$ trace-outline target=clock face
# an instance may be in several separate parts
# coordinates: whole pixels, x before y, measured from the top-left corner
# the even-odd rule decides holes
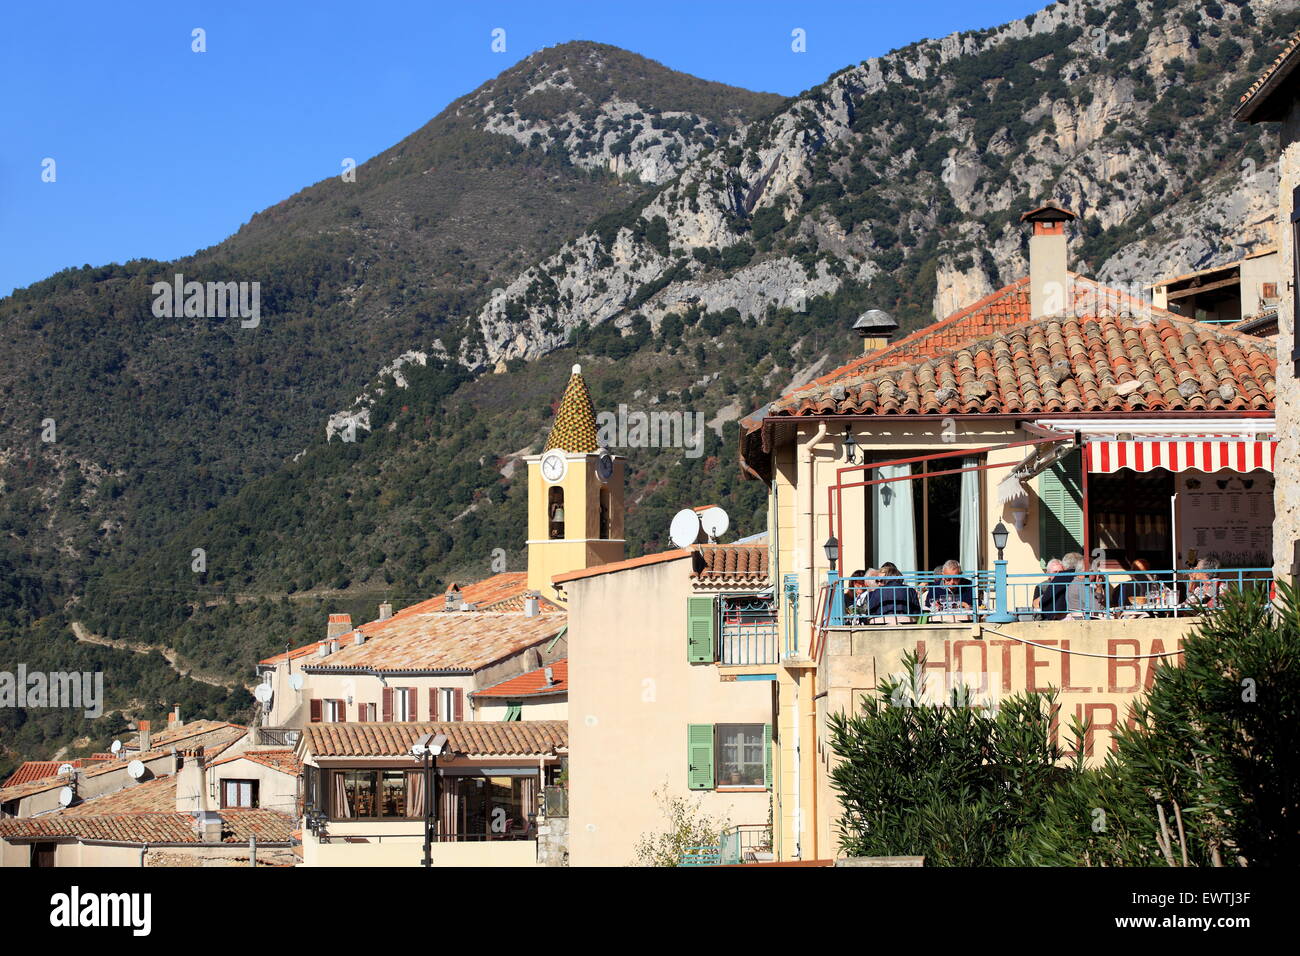
[[[567,460],[562,452],[552,451],[544,455],[541,462],[541,469],[543,477],[548,481],[554,483],[562,480],[567,471]]]
[[[596,474],[601,482],[608,482],[612,476],[614,471],[614,462],[610,455],[606,454],[600,456],[597,461],[595,468]]]

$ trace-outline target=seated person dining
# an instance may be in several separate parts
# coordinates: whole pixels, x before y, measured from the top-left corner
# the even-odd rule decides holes
[[[949,612],[974,609],[976,602],[976,588],[969,579],[962,576],[961,564],[955,560],[948,560],[938,570],[937,578],[927,592],[926,601],[928,609],[933,612]]]
[[[1036,588],[1035,605],[1043,619],[1054,620],[1063,618],[1068,611],[1068,592],[1075,579],[1077,571],[1082,561],[1082,554],[1070,553],[1059,559],[1052,559],[1047,564],[1048,579]]]
[[[885,617],[919,617],[923,612],[920,599],[915,589],[905,581],[900,570],[891,562],[885,562],[881,566],[877,577],[873,579],[873,586],[866,593],[866,599],[863,606],[865,615],[870,618]]]

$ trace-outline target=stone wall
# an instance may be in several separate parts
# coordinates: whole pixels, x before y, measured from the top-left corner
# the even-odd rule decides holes
[[[549,817],[539,822],[537,842],[538,863],[548,866],[568,866],[569,817]]]
[[[1277,228],[1279,252],[1278,273],[1283,278],[1279,306],[1279,330],[1276,340],[1277,358],[1277,391],[1276,406],[1277,434],[1280,441],[1276,458],[1275,517],[1273,536],[1275,575],[1291,578],[1295,561],[1295,542],[1300,539],[1300,463],[1297,459],[1300,424],[1300,409],[1297,405],[1296,382],[1291,357],[1294,340],[1294,300],[1288,279],[1294,275],[1294,244],[1290,220],[1292,213],[1292,190],[1300,184],[1300,103],[1294,106],[1281,128],[1280,178]]]

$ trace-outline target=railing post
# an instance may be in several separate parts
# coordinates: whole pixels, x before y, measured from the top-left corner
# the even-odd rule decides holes
[[[1007,560],[999,559],[994,561],[994,580],[995,602],[994,612],[986,616],[985,620],[989,623],[1012,623],[1016,618],[1008,611],[1008,603]]]
[[[831,569],[827,576],[829,591],[829,608],[828,613],[830,626],[842,626],[844,619],[844,611],[842,582],[837,572]]]

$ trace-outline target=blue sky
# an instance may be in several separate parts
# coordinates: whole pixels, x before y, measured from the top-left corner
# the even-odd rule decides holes
[[[170,0],[163,2],[8,3],[0,18],[0,196],[0,297],[67,267],[143,258],[170,259],[222,241],[258,211],[339,170],[344,156],[362,162],[418,129],[450,102],[539,48],[578,38],[615,44],[703,78],[790,95],[819,83],[836,70],[924,37],[1000,24],[1038,9],[1046,0],[916,0],[912,2],[569,2],[269,2]],[[191,52],[191,30],[206,30],[207,52]],[[791,30],[806,30],[807,52],[791,52]],[[492,29],[506,30],[506,52],[491,51]],[[55,182],[42,182],[44,159],[54,159]]]

